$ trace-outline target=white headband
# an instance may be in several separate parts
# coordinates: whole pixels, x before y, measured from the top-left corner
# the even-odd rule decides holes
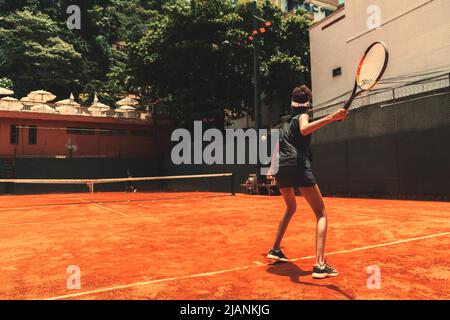
[[[310,103],[309,102],[303,103],[292,102],[291,105],[291,106],[295,108],[302,107],[309,107]]]

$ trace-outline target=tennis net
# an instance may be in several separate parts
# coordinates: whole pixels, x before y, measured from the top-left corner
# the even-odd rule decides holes
[[[85,192],[92,194],[102,192],[209,192],[225,192],[235,196],[234,178],[234,174],[230,173],[220,173],[218,174],[186,175],[174,176],[144,177],[113,178],[103,179],[0,179],[0,193],[5,194],[35,194]]]

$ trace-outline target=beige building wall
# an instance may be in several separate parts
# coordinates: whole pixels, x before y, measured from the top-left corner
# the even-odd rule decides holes
[[[363,51],[374,41],[380,40],[386,43],[390,52],[390,62],[384,79],[396,78],[413,74],[424,74],[431,71],[441,70],[450,72],[450,0],[347,0],[345,7],[310,28],[311,53],[312,57],[312,81],[315,106],[320,108],[344,99],[349,95],[340,97],[353,88],[354,77],[359,59]],[[368,21],[372,13],[368,13],[369,6],[379,6],[381,15],[381,29],[369,30]],[[332,77],[332,70],[338,67],[342,67],[342,76]],[[392,82],[386,81],[384,87],[396,85]],[[341,21],[328,25],[340,19]]]

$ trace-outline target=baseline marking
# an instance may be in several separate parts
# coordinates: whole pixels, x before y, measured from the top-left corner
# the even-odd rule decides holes
[[[269,263],[260,263],[262,264],[240,267],[216,271],[183,276],[160,279],[141,282],[104,288],[88,291],[65,295],[48,298],[44,300],[56,300],[72,298],[88,295],[101,293],[143,286],[151,284],[194,278],[211,276],[226,273],[237,271],[246,270],[252,268],[256,268],[269,265]],[[387,243],[362,247],[332,252],[327,254],[328,255],[344,254],[347,253],[377,248],[395,245],[405,243],[450,235],[450,232],[445,232],[436,234],[395,241]],[[307,256],[300,258],[289,260],[290,262],[311,259],[316,256]]]

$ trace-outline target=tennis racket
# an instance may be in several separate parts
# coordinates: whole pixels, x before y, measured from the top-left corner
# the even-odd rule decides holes
[[[349,109],[354,99],[363,93],[369,91],[380,81],[386,70],[389,60],[389,53],[386,45],[382,41],[378,41],[369,46],[369,47],[364,53],[358,65],[354,88],[351,96],[344,107],[345,111]]]

